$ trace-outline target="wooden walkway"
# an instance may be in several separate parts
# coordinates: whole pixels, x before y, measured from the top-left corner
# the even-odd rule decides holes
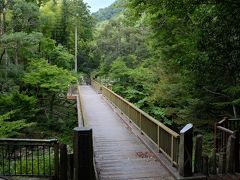
[[[147,149],[143,143],[130,131],[128,126],[124,122],[112,109],[105,101],[100,94],[98,94],[89,86],[81,86],[81,96],[86,118],[90,127],[93,129],[94,146],[94,150],[96,166],[99,177],[100,180],[108,180],[112,179],[117,180],[139,179],[144,180],[172,180],[174,179],[170,174],[151,152]]]

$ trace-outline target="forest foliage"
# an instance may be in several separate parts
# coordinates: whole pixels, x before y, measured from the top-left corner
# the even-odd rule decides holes
[[[142,0],[130,0],[128,1],[121,1],[123,9],[120,14],[106,22],[99,22],[95,35],[95,44],[98,50],[100,59],[100,67],[92,74],[97,78],[101,79],[107,83],[113,84],[113,89],[145,111],[149,113],[161,121],[173,127],[180,127],[188,122],[192,122],[200,128],[205,127],[211,128],[214,122],[220,120],[222,116],[237,117],[240,109],[240,63],[239,59],[240,55],[240,29],[239,25],[240,19],[240,5],[237,0],[221,1],[216,1],[212,0],[204,1],[181,0],[177,1],[167,0],[152,1]]]
[[[72,128],[76,122],[76,113],[74,107],[74,103],[66,100],[66,92],[69,84],[76,83],[77,75],[71,71],[74,67],[74,29],[78,28],[78,71],[113,85],[113,90],[162,122],[176,129],[192,121],[201,131],[212,127],[212,123],[219,120],[222,116],[237,117],[240,109],[240,5],[237,0],[228,0],[224,1],[206,0],[199,1],[191,0],[161,0],[157,1],[141,0],[119,0],[109,7],[91,15],[87,5],[81,0],[0,0],[0,116],[1,128],[10,129],[11,133],[1,133],[0,137],[11,136],[41,136],[41,130],[51,130],[48,135],[53,136],[61,131],[70,132],[66,130]]]
[[[114,3],[107,7],[99,9],[97,12],[92,13],[92,16],[98,21],[106,21],[111,19],[116,16],[122,12],[123,8],[121,5],[122,5],[122,0],[116,0]]]
[[[77,80],[77,74],[72,71],[74,64],[74,32],[76,26],[78,29],[78,36],[77,43],[80,48],[85,50],[78,51],[78,57],[83,56],[88,52],[90,48],[89,43],[92,38],[93,19],[91,16],[86,4],[81,0],[73,0],[75,1],[63,0],[56,1],[54,0],[16,0],[12,1],[6,0],[1,0],[0,3],[0,121],[1,125],[0,130],[0,137],[23,137],[32,138],[57,137],[67,142],[70,137],[72,129],[76,124],[76,112],[75,108],[76,104],[66,99],[67,90],[70,84],[76,84]]]

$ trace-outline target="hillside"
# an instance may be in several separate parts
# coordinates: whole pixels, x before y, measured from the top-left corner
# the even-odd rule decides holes
[[[97,19],[97,21],[102,21],[109,20],[118,14],[123,11],[124,7],[123,9],[123,2],[125,1],[121,0],[118,0],[116,1],[111,5],[105,8],[100,9],[100,10],[95,13],[94,13],[91,15]]]

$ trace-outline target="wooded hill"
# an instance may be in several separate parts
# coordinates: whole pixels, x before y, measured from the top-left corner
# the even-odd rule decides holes
[[[118,15],[122,12],[124,8],[122,7],[122,3],[123,4],[121,0],[118,0],[116,1],[111,5],[105,8],[100,9],[96,12],[91,15],[99,22],[109,20]]]
[[[240,65],[239,56],[240,48],[239,44],[240,38],[239,34],[240,30],[239,24],[240,20],[240,4],[237,0],[221,1],[209,0],[196,3],[196,1],[179,1],[167,0],[153,1],[132,0],[128,1],[122,1],[121,7],[127,7],[118,15],[106,22],[97,25],[95,42],[100,60],[100,65],[98,69],[93,75],[113,84],[113,89],[124,97],[169,126],[178,127],[188,122],[192,122],[199,127],[199,131],[211,130],[213,123],[218,120],[223,116],[238,117],[240,97]]]

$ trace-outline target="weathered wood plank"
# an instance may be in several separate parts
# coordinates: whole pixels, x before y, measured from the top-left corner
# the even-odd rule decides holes
[[[142,179],[146,180],[161,179],[174,179],[170,174],[151,152],[147,149],[143,143],[134,135],[126,124],[122,120],[101,97],[102,96],[98,94],[89,86],[81,86],[81,92],[82,100],[84,104],[84,109],[87,121],[89,125],[93,130],[94,144],[94,151],[97,170],[100,179],[104,180],[113,179],[119,179],[117,180],[126,179]]]

